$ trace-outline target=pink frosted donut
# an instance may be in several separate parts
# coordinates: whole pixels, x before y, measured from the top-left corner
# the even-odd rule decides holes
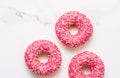
[[[56,24],[56,27],[55,28],[57,36],[60,40],[62,42],[66,45],[70,46],[71,47],[76,47],[80,45],[85,43],[89,38],[92,34],[93,30],[92,24],[91,23],[89,19],[84,15],[83,14],[76,11],[71,11],[69,12],[68,12],[62,15],[58,20]],[[75,26],[79,29],[78,30],[77,34],[73,35],[70,33],[69,28],[73,26]]]
[[[35,73],[39,75],[46,75],[55,71],[59,68],[61,64],[61,60],[62,60],[60,51],[55,44],[49,41],[45,40],[38,40],[29,45],[27,49],[26,48],[25,56],[24,54],[25,61],[29,69],[30,69]],[[48,55],[48,62],[44,63],[40,62],[39,59],[38,60],[40,54],[43,53],[46,52]]]
[[[85,52],[79,54],[73,57],[70,64],[69,65],[69,74],[70,78],[103,78],[104,74],[104,65],[102,61],[96,54],[89,52],[85,51]],[[85,65],[89,66],[91,70],[89,74],[85,74],[82,70],[82,67]]]

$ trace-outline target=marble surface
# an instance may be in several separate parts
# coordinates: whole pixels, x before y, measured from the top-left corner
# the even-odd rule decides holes
[[[95,53],[99,55],[103,61],[105,65],[105,74],[104,78],[116,78],[120,77],[120,60],[119,62],[120,56],[120,26],[120,0],[70,0],[20,0],[0,0],[0,78],[52,78],[69,78],[68,73],[68,65],[72,57],[77,54],[83,51],[87,50]],[[94,32],[92,38],[82,47],[77,48],[75,49],[66,47],[60,42],[56,36],[55,31],[55,24],[58,18],[64,13],[68,11],[75,11],[73,10],[78,11],[88,16],[92,22],[94,28]],[[27,46],[32,42],[40,39],[45,39],[49,40],[53,42],[58,46],[61,51],[63,60],[62,59],[62,64],[60,69],[56,72],[48,76],[36,76],[35,74],[31,73],[25,64],[24,59],[24,53]]]

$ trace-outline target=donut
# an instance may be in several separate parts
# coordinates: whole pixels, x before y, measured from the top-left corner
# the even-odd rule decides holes
[[[58,20],[55,25],[55,29],[57,37],[59,38],[61,42],[68,46],[72,47],[76,47],[83,44],[87,41],[89,41],[87,40],[91,37],[93,30],[93,28],[91,23],[89,19],[84,15],[83,14],[76,11],[70,11],[66,13],[61,16]],[[69,30],[70,27],[74,27],[72,26],[76,26],[78,30],[78,32],[76,34],[72,35]]]
[[[61,60],[62,60],[60,51],[56,45],[50,41],[44,40],[37,40],[35,41],[31,44],[29,45],[25,52],[24,57],[26,63],[29,69],[33,72],[39,75],[48,75],[48,74],[53,72],[57,70],[60,66],[61,64]],[[41,54],[43,53],[47,53],[48,55],[48,61],[45,63],[40,62],[39,59],[38,60],[40,54]]]
[[[104,65],[101,59],[95,54],[91,52],[86,51],[84,52],[83,52],[74,56],[71,61],[69,65],[69,68],[68,69],[70,78],[103,78],[104,74]],[[91,69],[89,74],[85,74],[82,70],[82,69],[85,65],[90,67],[90,69]]]

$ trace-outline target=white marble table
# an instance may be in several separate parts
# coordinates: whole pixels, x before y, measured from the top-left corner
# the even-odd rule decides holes
[[[70,0],[20,0],[0,0],[0,78],[69,78],[68,73],[68,65],[72,57],[77,54],[83,51],[87,50],[95,53],[99,55],[105,64],[105,74],[104,78],[119,78],[120,76],[120,60],[119,62],[120,56],[120,1],[118,0]],[[92,22],[94,27],[94,32],[92,37],[86,45],[80,48],[73,49],[65,46],[60,42],[56,36],[55,31],[55,24],[57,20],[61,15],[62,14],[68,11],[74,11],[72,10],[79,11],[88,16]],[[44,76],[37,76],[30,72],[25,64],[24,59],[24,53],[27,46],[32,42],[40,39],[45,39],[49,40],[53,42],[58,46],[61,51],[63,59],[62,62],[61,68],[56,72],[48,76],[42,77]]]

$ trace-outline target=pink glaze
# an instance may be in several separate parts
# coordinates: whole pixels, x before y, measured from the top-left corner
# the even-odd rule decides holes
[[[46,75],[55,71],[59,68],[61,64],[61,60],[62,60],[60,51],[55,44],[49,41],[45,40],[38,40],[29,45],[27,49],[26,48],[25,56],[24,54],[25,61],[29,69],[30,69],[35,73],[39,75]],[[48,62],[44,63],[40,62],[39,59],[38,60],[40,54],[43,53],[46,52],[48,55]]]
[[[86,51],[84,52],[83,52],[73,57],[70,64],[69,65],[69,74],[70,78],[103,78],[104,74],[104,65],[102,61],[96,54]],[[85,64],[86,65],[90,66],[91,72],[89,74],[85,74],[82,72],[82,68]]]
[[[84,15],[83,14],[76,11],[72,11],[68,12],[62,15],[58,20],[56,24],[56,29],[55,27],[56,33],[57,35],[61,42],[62,42],[66,45],[70,46],[71,47],[76,47],[83,44],[91,37],[93,30],[92,24],[91,23],[89,19]],[[78,29],[78,33],[74,35],[71,34],[69,30],[69,28],[72,26],[76,26]]]

